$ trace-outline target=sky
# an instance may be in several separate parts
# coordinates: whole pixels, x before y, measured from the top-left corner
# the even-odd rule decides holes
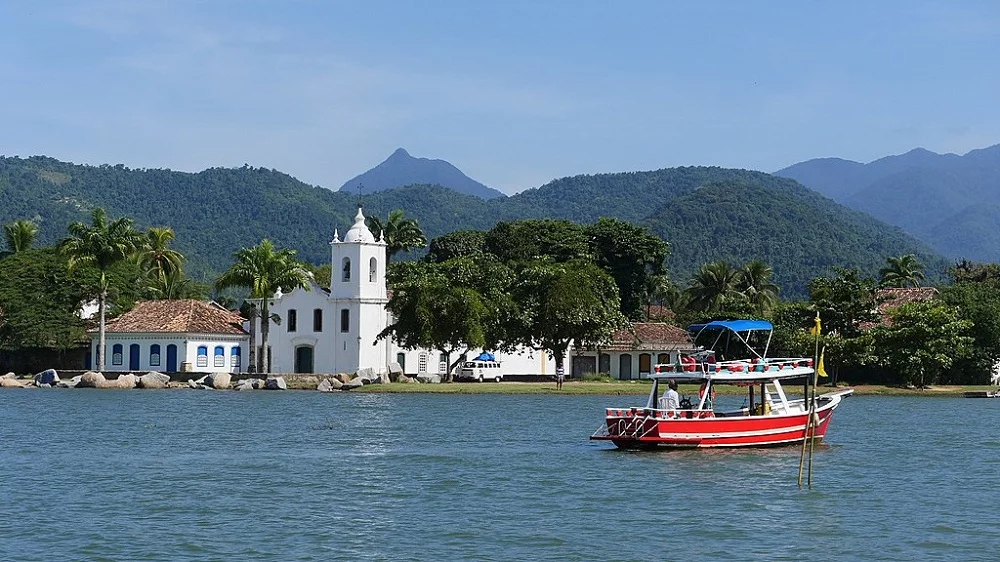
[[[574,0],[224,1],[0,1],[0,155],[45,155],[74,163],[197,171],[212,167],[252,166],[278,169],[308,183],[335,189],[403,147],[413,156],[448,160],[475,180],[510,194],[572,175],[707,165],[774,171],[805,159],[835,156],[863,162],[921,147],[937,152],[963,153],[1000,142],[1000,2],[793,1],[715,2]]]

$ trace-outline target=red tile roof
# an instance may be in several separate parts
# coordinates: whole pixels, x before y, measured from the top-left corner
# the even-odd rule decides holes
[[[108,321],[106,331],[110,333],[184,333],[229,334],[242,335],[247,333],[242,326],[244,319],[238,314],[228,310],[217,303],[189,299],[173,300],[139,301],[133,309],[112,320]]]
[[[684,329],[670,324],[646,322],[647,323],[634,323],[630,329],[620,330],[613,335],[611,344],[600,349],[604,351],[622,351],[645,350],[657,351],[673,349],[688,349],[693,348],[693,344],[688,333]]]
[[[925,287],[911,288],[881,288],[877,290],[876,297],[878,301],[877,307],[880,318],[879,322],[868,322],[860,324],[862,329],[869,329],[878,325],[891,325],[890,311],[908,303],[929,301],[938,296],[939,292],[935,287]]]

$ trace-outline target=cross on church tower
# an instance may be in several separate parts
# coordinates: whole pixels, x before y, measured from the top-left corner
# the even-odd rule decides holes
[[[358,188],[358,207],[361,208],[362,206],[362,196],[363,184],[359,183]]]

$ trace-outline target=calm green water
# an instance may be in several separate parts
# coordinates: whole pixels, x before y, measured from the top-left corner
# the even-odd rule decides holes
[[[96,391],[50,390],[0,390],[0,560],[509,560],[770,559],[787,560],[998,560],[1000,551],[1000,399],[851,397],[838,409],[825,446],[816,450],[813,491],[797,489],[798,448],[715,452],[627,453],[586,439],[599,424],[604,406],[632,405],[637,397],[388,395],[294,392]]]

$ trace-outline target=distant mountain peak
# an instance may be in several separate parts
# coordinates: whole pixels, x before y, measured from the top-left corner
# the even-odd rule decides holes
[[[493,199],[507,197],[502,192],[488,187],[468,177],[455,166],[444,160],[412,157],[405,148],[399,147],[388,158],[368,171],[353,178],[340,187],[340,191],[352,191],[362,184],[366,193],[378,192],[417,184],[438,185],[465,194],[485,199]]]

